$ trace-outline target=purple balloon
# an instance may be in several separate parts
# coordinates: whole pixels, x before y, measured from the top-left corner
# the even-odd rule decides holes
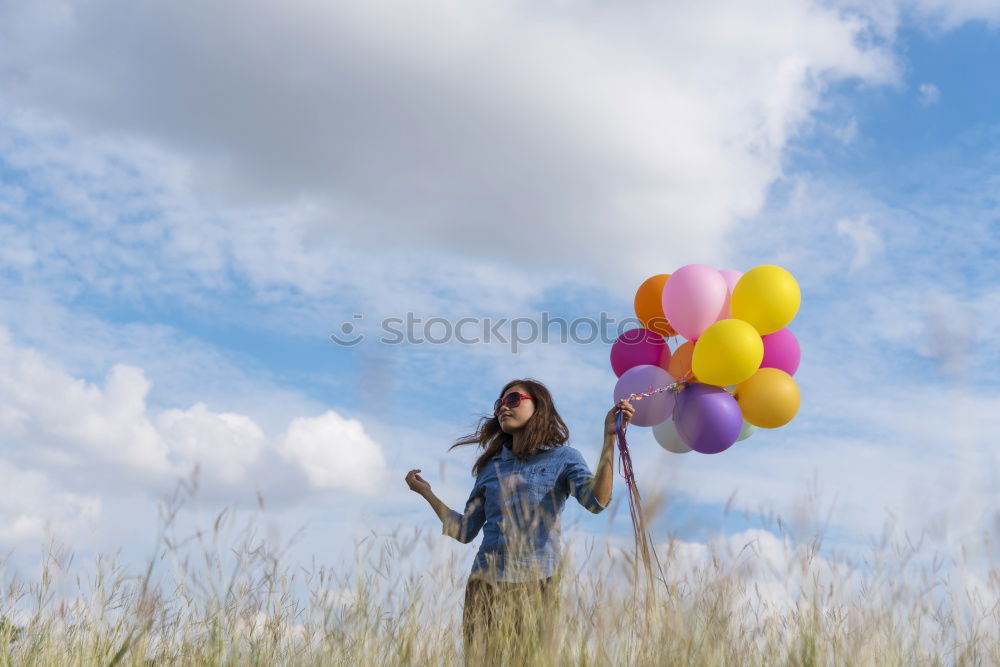
[[[800,363],[800,347],[794,334],[787,327],[763,336],[764,352],[761,368],[776,368],[784,371],[790,375],[794,375]]]
[[[611,349],[610,358],[612,369],[618,377],[631,368],[640,365],[650,365],[659,366],[665,369],[669,363],[671,353],[666,341],[659,333],[643,328],[628,330],[617,338]]]
[[[678,432],[686,444],[694,451],[705,454],[714,454],[726,450],[735,443],[740,434],[743,423],[743,418],[737,401],[723,388],[702,383],[693,383],[684,388],[677,396],[673,413],[673,418]]]
[[[632,394],[640,394],[673,384],[676,380],[665,370],[655,365],[638,365],[624,372],[616,384],[614,391],[615,402]],[[651,396],[641,397],[630,400],[636,411],[630,423],[639,426],[652,426],[668,419],[674,407],[675,394],[668,391],[662,391]]]

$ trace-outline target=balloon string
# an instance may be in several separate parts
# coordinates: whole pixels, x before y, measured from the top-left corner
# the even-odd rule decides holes
[[[625,435],[627,424],[623,422],[620,408],[616,416],[616,429],[617,443],[620,455],[619,470],[626,482],[630,507],[630,513],[636,541],[637,559],[641,556],[649,581],[653,579],[650,561],[651,550],[657,565],[662,583],[667,586],[665,576],[655,550],[651,545],[653,541],[649,532],[645,528],[641,505],[641,498],[636,483],[632,462]],[[663,387],[651,388],[646,392],[633,393],[628,396],[627,400],[639,400],[666,391],[677,393],[681,391],[688,385],[684,380]]]
[[[638,401],[662,392],[667,391],[674,393],[678,393],[684,389],[689,384],[687,380],[691,373],[687,373],[683,379],[666,386],[655,388],[650,388],[645,392],[632,393],[624,399],[630,401],[634,400]]]
[[[631,459],[625,436],[625,427],[623,423],[621,411],[616,415],[616,428],[617,442],[620,455],[620,471],[626,482],[631,517],[636,543],[637,557],[641,557],[647,573],[651,579],[652,574],[649,560],[648,545],[642,523],[641,508],[641,502],[635,482]]]

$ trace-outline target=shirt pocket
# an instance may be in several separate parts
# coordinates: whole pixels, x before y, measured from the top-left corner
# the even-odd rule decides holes
[[[534,466],[526,471],[530,492],[535,501],[539,502],[550,496],[554,499],[555,495],[555,489],[558,477],[558,471],[556,467],[550,464],[545,464]]]

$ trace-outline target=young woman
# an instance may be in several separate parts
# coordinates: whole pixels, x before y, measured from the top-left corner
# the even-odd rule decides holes
[[[554,589],[558,584],[560,516],[569,495],[573,495],[582,506],[595,514],[604,510],[610,502],[612,490],[616,414],[620,409],[627,424],[635,409],[624,399],[611,408],[604,419],[603,446],[595,477],[578,450],[566,445],[569,434],[546,387],[536,380],[524,379],[507,382],[493,406],[493,416],[483,416],[476,431],[454,443],[453,447],[477,443],[483,451],[471,470],[477,478],[462,515],[452,510],[436,497],[418,469],[409,471],[405,479],[410,489],[424,497],[442,521],[444,534],[466,544],[475,538],[482,527],[484,535],[467,584],[463,614],[463,633],[467,661],[486,648],[485,635],[510,619],[513,634],[540,641],[540,620],[548,604],[558,597]]]

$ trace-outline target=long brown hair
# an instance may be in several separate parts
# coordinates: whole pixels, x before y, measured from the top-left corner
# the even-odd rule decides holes
[[[533,379],[519,379],[508,382],[501,391],[499,398],[504,397],[511,387],[521,385],[534,399],[535,411],[523,427],[523,434],[516,449],[512,448],[512,453],[519,458],[524,459],[537,453],[542,446],[560,446],[566,443],[569,437],[568,428],[556,410],[549,390],[540,382]],[[448,450],[461,445],[478,444],[484,451],[472,467],[472,475],[476,476],[486,463],[500,452],[505,442],[512,441],[512,436],[501,430],[498,415],[482,416],[475,431],[459,439]]]

